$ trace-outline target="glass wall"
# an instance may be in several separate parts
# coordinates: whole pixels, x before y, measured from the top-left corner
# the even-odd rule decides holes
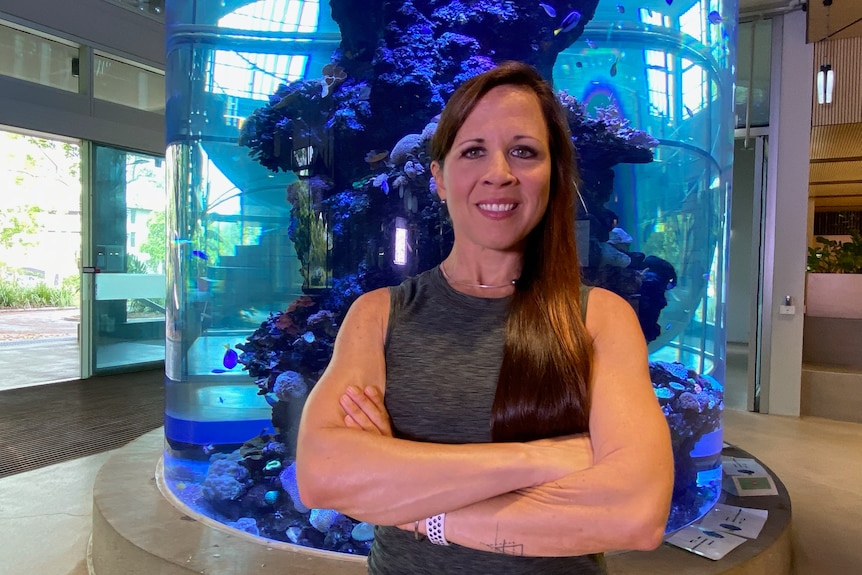
[[[739,56],[737,66],[734,111],[736,128],[742,128],[747,126],[756,127],[769,126],[771,66],[772,19],[751,21],[740,23],[738,36]]]
[[[0,74],[75,93],[79,91],[78,74],[78,63],[79,47],[70,43],[64,43],[55,38],[51,39],[38,35],[33,31],[20,30],[8,24],[0,23]]]
[[[88,378],[95,372],[154,367],[164,359],[164,231],[150,238],[152,228],[147,214],[160,213],[163,231],[165,203],[163,126],[164,120],[164,76],[158,69],[130,60],[136,52],[121,56],[94,47],[92,42],[71,38],[68,32],[50,30],[36,23],[0,22],[0,101],[4,123],[22,132],[26,146],[11,146],[9,170],[20,160],[25,171],[40,178],[36,192],[20,199],[25,203],[65,185],[63,208],[45,207],[36,215],[43,244],[55,227],[67,238],[58,237],[56,247],[27,265],[43,275],[46,285],[73,288],[76,300],[80,294],[81,318],[61,316],[55,325],[72,320],[70,356],[54,379],[78,377]],[[56,131],[67,143],[40,140],[34,150],[35,134],[48,135]],[[27,175],[10,171],[14,181],[9,191],[26,184]],[[141,38],[154,37],[155,26],[142,27]],[[26,224],[30,224],[31,207],[27,205]],[[148,150],[150,154],[135,154],[130,149]],[[18,207],[6,215],[17,217]]]
[[[331,1],[331,11],[315,1],[259,1],[236,7],[181,0],[167,4],[168,48],[169,282],[165,476],[172,493],[187,507],[254,535],[335,551],[367,553],[370,527],[329,510],[307,509],[298,498],[293,461],[296,429],[303,402],[329,360],[337,327],[351,302],[361,293],[398,282],[439,263],[451,244],[451,231],[432,187],[426,145],[436,126],[435,117],[456,85],[503,59],[519,59],[533,64],[559,89],[578,151],[582,180],[578,231],[586,280],[618,292],[635,307],[650,347],[653,386],[673,432],[677,481],[668,531],[697,519],[717,500],[720,488],[721,412],[723,406],[726,213],[732,153],[736,2],[715,0],[645,0],[636,7],[600,0],[594,14],[583,0],[567,3],[568,9],[514,2],[467,3],[414,0],[408,12],[389,2]]]
[[[98,99],[117,103],[126,106],[146,111],[164,114],[165,109],[164,86],[164,75],[159,72],[147,69],[141,66],[122,61],[118,58],[96,52],[93,57],[94,61],[93,96]]]

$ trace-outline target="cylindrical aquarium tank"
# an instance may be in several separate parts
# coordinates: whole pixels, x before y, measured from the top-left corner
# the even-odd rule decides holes
[[[170,182],[165,435],[164,478],[173,496],[189,508],[233,528],[266,538],[338,552],[367,554],[372,527],[330,510],[306,508],[297,495],[294,461],[296,431],[304,400],[329,361],[335,336],[348,307],[363,292],[402,281],[441,262],[452,242],[451,230],[431,185],[427,144],[446,99],[461,82],[503,60],[518,59],[534,65],[555,85],[568,116],[582,171],[577,233],[585,281],[618,292],[635,307],[649,345],[653,387],[672,431],[676,480],[668,532],[700,518],[719,499],[721,467],[728,196],[731,177],[736,0],[400,1],[369,0],[167,0],[168,169]]]

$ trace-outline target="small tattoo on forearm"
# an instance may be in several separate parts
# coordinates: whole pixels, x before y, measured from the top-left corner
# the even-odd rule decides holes
[[[485,545],[490,551],[498,553],[516,556],[524,556],[524,551],[523,544],[512,541],[508,541],[504,538],[500,540],[499,533],[499,524],[495,536],[494,543],[485,543]]]

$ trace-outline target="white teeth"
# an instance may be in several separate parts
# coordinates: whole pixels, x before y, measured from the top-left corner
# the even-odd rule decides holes
[[[499,212],[514,210],[515,204],[479,204],[480,209]]]

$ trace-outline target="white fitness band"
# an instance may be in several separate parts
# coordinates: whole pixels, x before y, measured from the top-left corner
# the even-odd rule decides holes
[[[436,545],[449,545],[449,543],[445,537],[445,513],[426,518],[426,533],[430,542]]]

